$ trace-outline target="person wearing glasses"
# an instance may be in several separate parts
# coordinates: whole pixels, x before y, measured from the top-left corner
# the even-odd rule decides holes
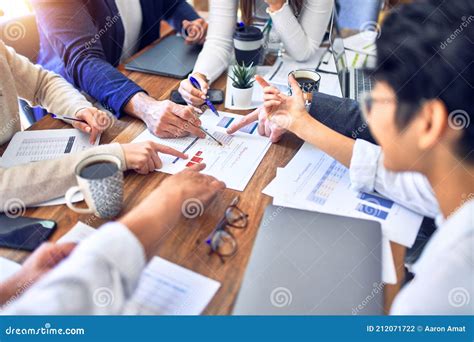
[[[188,104],[198,107],[202,105],[210,83],[214,81],[226,70],[233,55],[234,48],[233,43],[233,36],[236,25],[239,8],[242,15],[242,21],[248,26],[259,20],[271,20],[272,28],[278,35],[288,55],[298,61],[305,61],[311,58],[322,42],[331,16],[334,0],[219,0],[210,0],[209,5],[209,29],[206,41],[191,75],[199,81],[202,91],[195,89],[187,78],[180,83],[179,92]]]
[[[436,217],[437,229],[414,266],[414,279],[403,288],[393,304],[391,314],[473,314],[474,302],[468,299],[474,297],[474,251],[474,124],[474,100],[471,81],[474,74],[474,51],[471,44],[474,40],[474,31],[465,29],[453,40],[445,41],[459,26],[459,20],[466,13],[474,13],[474,3],[461,0],[446,2],[439,0],[430,0],[403,6],[389,15],[384,22],[381,36],[377,43],[378,58],[376,67],[372,72],[377,81],[371,94],[366,95],[359,107],[354,105],[353,113],[362,114],[379,146],[360,139],[349,138],[329,128],[315,119],[306,111],[304,97],[295,79],[290,78],[293,96],[286,96],[260,78],[258,80],[265,88],[265,111],[267,118],[277,125],[287,129],[330,155],[349,168],[352,187],[360,191],[376,191],[426,216]],[[229,130],[231,132],[257,118],[253,114]]]
[[[129,58],[136,52],[160,38],[160,24],[163,19],[171,24],[178,32],[185,30],[189,33],[186,42],[190,44],[203,44],[207,30],[207,24],[185,0],[97,0],[93,1],[79,0],[60,1],[40,0],[32,0],[38,26],[40,41],[40,49],[37,63],[59,74],[80,90],[99,102],[116,116],[130,115],[143,121],[151,132],[160,137],[178,137],[190,134],[203,138],[205,134],[198,128],[201,124],[190,107],[178,105],[168,100],[158,101],[118,70],[117,66]],[[39,120],[45,113],[40,110],[35,110],[35,115]]]
[[[90,135],[91,143],[95,142],[99,134],[105,130],[112,122],[107,114],[94,108],[77,90],[58,75],[30,62],[27,58],[16,53],[12,48],[6,46],[0,39],[0,145],[8,143],[16,132],[21,130],[18,100],[23,99],[34,105],[41,106],[51,113],[82,120],[83,122],[65,120],[74,127]],[[0,213],[18,209],[18,203],[27,207],[45,201],[64,196],[67,189],[76,184],[74,169],[78,162],[91,155],[103,153],[113,154],[121,160],[123,170],[131,169],[144,174],[151,172],[161,167],[161,161],[157,152],[187,157],[180,152],[152,142],[125,144],[112,144],[93,147],[87,150],[52,160],[45,160],[6,168],[0,166]]]

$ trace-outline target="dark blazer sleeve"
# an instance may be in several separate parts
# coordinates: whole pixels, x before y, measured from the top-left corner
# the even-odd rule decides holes
[[[362,118],[359,104],[354,100],[346,98],[341,98],[317,92],[313,92],[313,96],[311,106],[309,112],[311,116],[332,129],[348,137],[355,139],[363,139],[370,142],[375,143],[367,124]]]
[[[193,21],[194,20],[200,18],[200,17],[195,10],[187,1],[183,0],[165,0],[164,3],[163,8],[165,12],[165,19],[177,32],[181,32],[182,25],[182,21],[185,20]]]
[[[68,1],[32,0],[35,9],[38,23],[41,30],[43,30],[55,52],[61,59],[65,66],[65,76],[69,82],[96,99],[106,106],[114,111],[117,116],[123,115],[123,108],[132,96],[143,89],[127,78],[108,62],[101,43],[99,34],[88,11],[81,1]]]

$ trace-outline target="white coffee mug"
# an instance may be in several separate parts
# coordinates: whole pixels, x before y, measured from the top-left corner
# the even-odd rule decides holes
[[[120,213],[123,203],[123,196],[124,178],[121,169],[121,161],[118,157],[108,154],[99,154],[90,156],[79,162],[75,169],[75,175],[79,186],[73,186],[67,191],[65,196],[67,206],[72,210],[81,214],[93,214],[100,218],[106,219],[115,217]],[[82,193],[88,208],[82,208],[76,207],[73,203],[73,197],[78,192]],[[84,170],[90,170],[95,165],[94,174],[90,175],[85,175]],[[114,168],[106,167],[113,164]]]

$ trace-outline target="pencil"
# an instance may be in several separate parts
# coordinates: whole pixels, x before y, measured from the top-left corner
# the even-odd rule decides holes
[[[213,140],[221,146],[223,146],[223,143],[222,143],[218,140],[206,130],[203,127],[199,126],[198,128],[202,131]]]
[[[75,118],[66,116],[59,116],[55,114],[51,114],[51,116],[55,119],[62,119],[75,121],[84,123],[88,123],[84,120]]]

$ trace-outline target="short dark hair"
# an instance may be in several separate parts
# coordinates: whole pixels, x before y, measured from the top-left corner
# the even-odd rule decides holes
[[[456,129],[462,129],[463,133],[456,151],[462,158],[468,158],[469,162],[474,162],[474,77],[474,0],[425,0],[398,7],[385,19],[377,45],[377,64],[373,73],[376,79],[387,82],[397,94],[398,106],[396,121],[398,128],[404,128],[416,115],[423,100],[440,99],[448,109],[450,126]]]

